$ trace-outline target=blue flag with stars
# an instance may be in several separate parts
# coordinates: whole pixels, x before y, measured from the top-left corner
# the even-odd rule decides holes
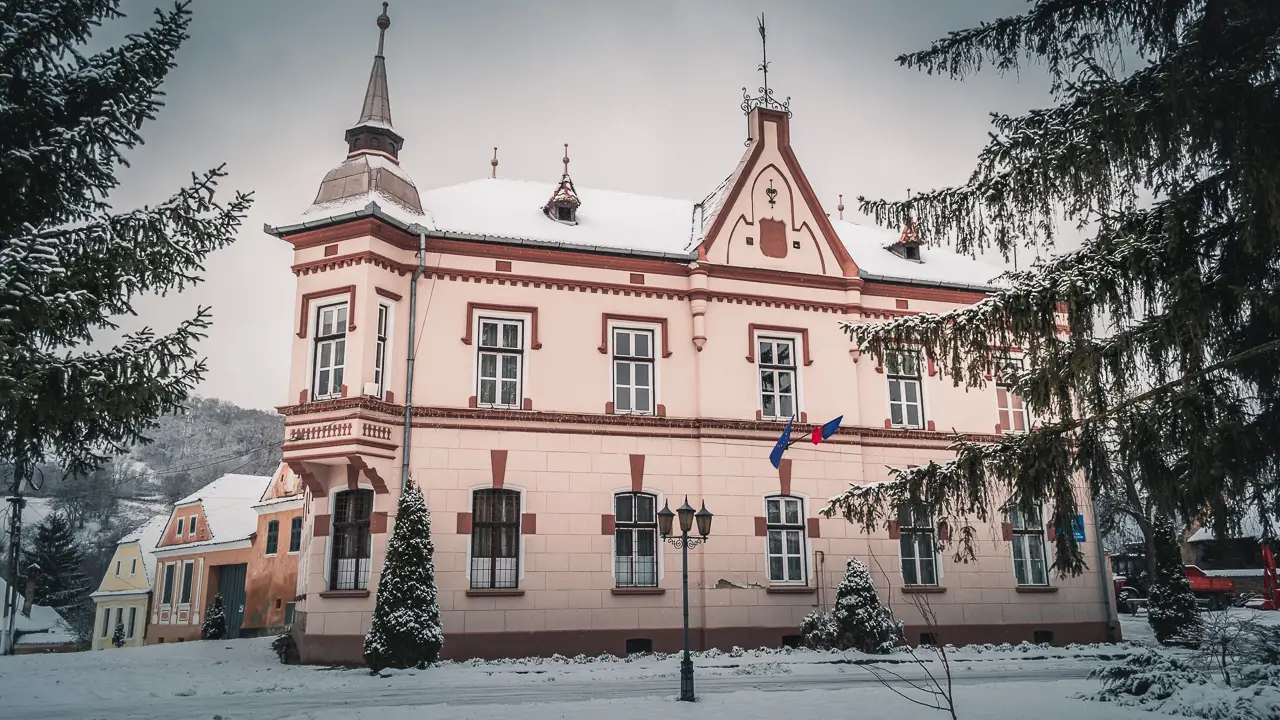
[[[788,420],[787,424],[779,439],[770,454],[770,460],[774,468],[778,468],[784,452],[790,444],[790,438],[793,418]]]

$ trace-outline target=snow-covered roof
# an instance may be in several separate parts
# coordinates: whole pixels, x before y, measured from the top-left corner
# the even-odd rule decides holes
[[[1262,534],[1262,528],[1259,516],[1256,510],[1251,508],[1245,512],[1241,518],[1239,533],[1232,536],[1237,539],[1252,538],[1259,538]],[[1217,539],[1212,526],[1207,526],[1199,529],[1187,539],[1187,543],[1196,542],[1212,541]]]
[[[55,609],[40,605],[32,605],[30,617],[19,612],[15,620],[15,632],[18,636],[16,644],[70,644],[75,642],[75,636],[65,621]],[[0,598],[7,597],[8,586],[4,579],[0,577]],[[20,609],[24,601],[19,599]],[[7,631],[7,617],[5,627]]]
[[[841,220],[833,220],[832,224],[841,240],[858,266],[862,279],[909,283],[940,284],[955,287],[970,287],[983,290],[991,288],[1004,269],[941,247],[920,245],[920,262],[909,260],[885,248],[898,240],[900,233],[882,228]]]
[[[161,514],[151,518],[136,530],[120,540],[117,546],[137,542],[142,556],[148,587],[154,580],[154,571],[156,563],[154,552],[162,536],[170,518],[170,514]]]
[[[179,547],[191,547],[214,544],[246,539],[257,530],[257,513],[253,508],[270,482],[271,477],[234,474],[227,474],[177,502],[177,506],[199,503],[203,509],[205,525],[212,537],[208,540],[166,546],[166,550]]]

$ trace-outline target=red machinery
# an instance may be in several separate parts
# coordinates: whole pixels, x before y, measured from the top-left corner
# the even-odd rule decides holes
[[[1263,542],[1262,547],[1264,591],[1264,600],[1261,610],[1280,610],[1280,590],[1277,586],[1277,570],[1275,556],[1267,544]]]

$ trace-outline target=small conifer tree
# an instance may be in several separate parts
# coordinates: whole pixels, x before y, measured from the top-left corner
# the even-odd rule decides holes
[[[1158,641],[1163,644],[1176,644],[1195,634],[1200,624],[1196,600],[1187,577],[1180,553],[1172,521],[1167,515],[1158,515],[1154,524],[1154,542],[1156,554],[1156,573],[1150,587],[1148,605],[1148,619]]]
[[[215,597],[207,612],[202,629],[202,638],[208,640],[219,640],[227,637],[227,621],[222,598],[220,592]]]
[[[410,479],[400,497],[393,531],[378,584],[376,605],[370,628],[364,642],[364,657],[369,668],[375,672],[385,668],[423,667],[438,660],[444,643],[434,572],[434,547],[430,532],[430,515],[420,489]]]
[[[111,640],[112,645],[117,648],[123,647],[126,643],[125,628],[119,613],[118,612],[116,622]]]
[[[881,604],[867,565],[857,558],[849,558],[843,580],[837,589],[835,606],[832,613],[835,634],[834,646],[840,649],[851,649],[869,653],[889,653],[901,644],[902,623],[896,620],[890,610]]]

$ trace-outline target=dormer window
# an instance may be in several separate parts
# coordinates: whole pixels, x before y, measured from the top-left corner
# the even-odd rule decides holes
[[[566,204],[557,204],[555,208],[557,221],[565,223],[574,223],[576,214],[575,209],[573,206]]]
[[[565,144],[565,155],[563,159],[564,171],[561,181],[542,210],[550,219],[563,224],[577,225],[576,212],[581,204],[568,171],[569,162],[567,144]]]
[[[914,245],[903,245],[902,248],[904,258],[915,261],[920,261],[920,251],[918,246]]]

